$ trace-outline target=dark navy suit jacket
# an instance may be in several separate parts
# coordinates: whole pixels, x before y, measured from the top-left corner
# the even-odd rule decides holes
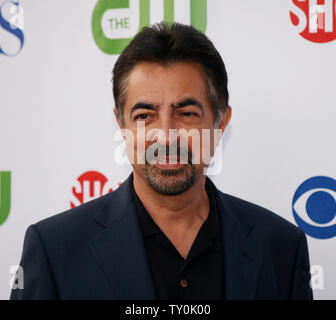
[[[12,289],[11,299],[157,299],[154,288],[135,206],[131,194],[131,185],[133,178],[132,173],[125,182],[115,191],[77,207],[34,224],[27,229],[20,263],[24,272],[24,289]],[[310,286],[309,259],[305,234],[297,227],[275,214],[259,206],[221,192],[210,182],[215,190],[215,195],[223,234],[225,294],[225,299],[312,299],[312,292]]]

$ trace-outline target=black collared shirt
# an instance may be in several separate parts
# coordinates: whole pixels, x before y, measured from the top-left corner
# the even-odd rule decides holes
[[[158,299],[163,300],[167,299],[171,300],[224,299],[223,270],[223,255],[221,231],[214,193],[209,183],[206,183],[206,190],[209,197],[210,209],[208,217],[201,227],[194,241],[186,259],[184,259],[167,237],[154,221],[144,207],[141,201],[137,195],[132,184],[132,193],[136,206],[151,272]]]

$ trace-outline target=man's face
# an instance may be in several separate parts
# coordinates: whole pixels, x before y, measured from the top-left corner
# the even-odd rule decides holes
[[[154,63],[145,62],[136,65],[129,74],[126,99],[123,112],[124,118],[124,126],[118,121],[121,127],[128,130],[134,138],[126,141],[127,153],[134,168],[134,172],[147,182],[153,189],[162,194],[171,195],[179,194],[191,187],[198,179],[203,172],[206,162],[202,153],[202,149],[207,150],[208,154],[213,155],[214,147],[213,135],[214,125],[213,112],[208,98],[206,80],[200,65],[189,63],[178,63],[165,66]],[[210,140],[201,139],[205,128],[210,132]],[[228,123],[224,121],[218,126],[223,130]],[[177,136],[174,131],[179,133]]]

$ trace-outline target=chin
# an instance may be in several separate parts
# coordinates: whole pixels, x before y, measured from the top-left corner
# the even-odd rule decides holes
[[[168,195],[177,195],[182,193],[190,188],[196,181],[198,171],[194,166],[187,164],[182,167],[171,169],[162,169],[154,165],[147,165],[145,168],[145,175],[147,183],[157,192],[161,194]]]

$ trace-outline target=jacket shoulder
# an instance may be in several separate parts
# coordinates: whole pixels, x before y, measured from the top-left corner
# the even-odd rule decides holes
[[[41,236],[45,239],[54,240],[59,242],[65,239],[77,239],[89,236],[95,228],[100,226],[92,223],[95,216],[97,214],[103,209],[111,198],[112,193],[110,193],[73,208],[44,219],[35,224],[36,229]]]
[[[301,238],[305,235],[303,231],[292,223],[270,210],[254,203],[245,200],[219,191],[221,197],[228,211],[235,216],[235,218],[245,224],[255,226],[264,237],[269,238],[288,239],[297,239]]]

